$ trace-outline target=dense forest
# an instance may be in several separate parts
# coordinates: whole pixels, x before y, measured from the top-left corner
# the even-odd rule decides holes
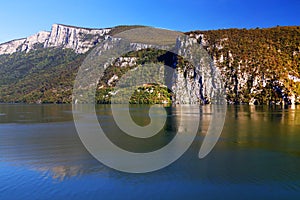
[[[264,29],[230,29],[206,31],[193,31],[185,34],[197,38],[199,43],[207,50],[215,62],[216,66],[221,70],[225,85],[228,103],[251,103],[255,104],[288,103],[300,103],[300,27],[276,27]],[[72,99],[72,89],[77,71],[87,54],[76,54],[73,50],[58,48],[45,48],[41,47],[27,53],[19,52],[8,55],[0,55],[0,102],[37,103],[70,103]],[[165,52],[148,50],[136,52],[123,56],[136,58],[134,65],[121,68],[116,65],[108,67],[105,72],[106,76],[99,82],[100,86],[95,97],[97,103],[109,103],[110,95],[115,83],[113,82],[108,83],[113,75],[121,76],[128,70],[147,62],[169,64],[170,56]],[[172,94],[165,86],[151,85],[141,87],[132,97],[131,103],[154,103],[171,102]],[[128,29],[126,27],[120,27],[115,33]]]

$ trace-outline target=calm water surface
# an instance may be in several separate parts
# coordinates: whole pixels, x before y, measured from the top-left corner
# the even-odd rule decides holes
[[[200,121],[201,128],[193,144],[181,158],[171,165],[161,170],[145,174],[129,174],[116,171],[103,165],[92,157],[83,146],[76,132],[72,117],[72,110],[70,105],[0,105],[0,199],[184,199],[300,199],[300,107],[286,109],[262,107],[238,106],[228,106],[226,121],[221,137],[216,146],[210,154],[202,160],[198,159],[198,152],[210,120],[209,107],[200,107],[207,112]],[[122,135],[113,121],[109,107],[104,105],[96,106],[99,122],[103,125],[108,137],[117,144],[129,150],[144,152],[159,148],[168,143],[173,138],[178,126],[176,107],[167,109],[169,116],[165,128],[152,141],[132,140]],[[138,124],[149,123],[146,108],[137,106],[132,108],[132,116]]]

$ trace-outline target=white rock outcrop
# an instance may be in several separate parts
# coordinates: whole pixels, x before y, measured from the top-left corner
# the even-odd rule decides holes
[[[58,47],[69,48],[75,50],[76,53],[84,53],[97,44],[101,38],[102,37],[107,34],[108,34],[111,29],[91,29],[68,26],[57,24],[53,24],[51,32],[49,38],[45,43],[44,46],[45,48],[52,47]]]
[[[83,53],[87,52],[90,48],[94,47],[103,37],[109,33],[111,29],[107,28],[108,29],[93,29],[70,26],[58,24],[53,24],[50,32],[46,31],[42,31],[23,39],[15,40],[0,44],[0,54],[11,54],[17,52],[23,51],[28,52],[35,49],[39,47],[47,48],[52,47],[57,47],[73,49],[77,53]]]
[[[36,44],[42,44],[46,42],[49,37],[50,33],[46,31],[41,31],[31,36],[27,37],[23,44],[21,46],[21,51],[24,51],[29,52],[31,50],[36,49]]]
[[[0,55],[5,54],[11,54],[18,51],[18,47],[23,45],[26,40],[25,37],[24,39],[20,39],[11,41],[1,44],[0,45]]]

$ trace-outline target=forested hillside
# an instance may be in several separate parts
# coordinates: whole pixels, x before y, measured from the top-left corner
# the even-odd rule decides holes
[[[197,37],[199,42],[207,49],[209,53],[214,59],[217,66],[221,69],[226,86],[227,98],[229,102],[236,103],[251,103],[260,104],[277,103],[284,100],[288,103],[299,102],[300,90],[300,26],[296,27],[278,27],[263,29],[231,29],[207,31],[193,31],[186,34],[193,37]]]
[[[0,102],[43,103],[66,103],[71,102],[71,96],[73,84],[78,68],[86,55],[82,54],[76,54],[73,50],[57,48],[49,48],[45,49],[39,49],[28,53],[20,52],[9,55],[0,55]]]
[[[300,103],[300,27],[275,27],[264,29],[231,29],[204,31],[193,31],[186,34],[197,39],[200,44],[206,49],[213,59],[217,67],[221,70],[228,102],[233,103],[267,104],[278,103]],[[71,49],[58,47],[45,48],[37,43],[31,52],[24,51],[0,55],[0,102],[45,103],[71,103],[72,97],[72,89],[77,71],[89,51],[81,54]],[[149,50],[129,54],[124,56],[131,58],[131,65],[121,69],[122,63],[110,67],[105,71],[106,75],[100,82],[103,86],[97,91],[96,102],[101,103],[109,103],[110,92],[115,84],[113,79],[114,75],[119,77],[128,70],[146,62],[162,63],[166,64],[173,62],[166,52],[156,52]],[[150,85],[140,88],[142,93],[135,93],[131,103],[154,103],[171,102],[172,94],[165,87],[154,85]],[[133,27],[122,26],[112,30],[110,34],[115,34]],[[124,60],[121,62],[130,62]]]

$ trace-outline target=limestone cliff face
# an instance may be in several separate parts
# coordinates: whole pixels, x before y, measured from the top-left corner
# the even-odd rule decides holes
[[[37,45],[40,44],[44,44],[46,42],[50,35],[50,33],[46,31],[40,31],[42,32],[38,32],[38,33],[28,37],[26,39],[22,45],[18,47],[20,49],[17,49],[17,50],[29,52],[31,50],[37,48]]]
[[[21,51],[28,52],[35,49],[40,48],[59,47],[73,49],[77,53],[83,53],[87,52],[90,48],[94,47],[106,34],[108,34],[111,29],[92,29],[69,26],[57,24],[54,24],[50,32],[44,31],[39,32],[33,35],[23,39],[15,40],[1,44],[0,45],[0,54],[10,54]]]
[[[87,52],[90,48],[94,47],[99,42],[102,37],[108,33],[111,29],[88,29],[75,27],[56,24],[55,23],[52,27],[51,33],[50,33],[49,37],[44,44],[45,49],[46,48],[51,47],[58,47],[69,48],[75,50],[76,53],[83,53]]]
[[[203,104],[210,103],[216,100],[223,100],[225,96],[223,89],[223,85],[219,71],[213,64],[212,60],[208,54],[198,43],[197,39],[193,38],[178,38],[175,51],[180,55],[192,62],[194,66],[190,65],[184,65],[180,67],[177,67],[175,72],[173,75],[171,83],[171,87],[174,94],[173,103],[178,104]],[[191,52],[195,52],[192,55]],[[225,103],[223,102],[217,102],[220,103]]]
[[[251,60],[250,56],[252,52],[256,52],[260,49],[254,49],[245,56],[239,56],[237,48],[235,51],[231,51],[229,47],[232,45],[232,38],[223,37],[213,38],[209,42],[207,35],[203,34],[191,33],[189,36],[196,39],[207,51],[211,53],[215,66],[220,70],[225,86],[228,103],[233,104],[245,103],[250,104],[294,104],[300,102],[300,96],[297,97],[297,84],[300,79],[297,70],[297,51],[281,50],[278,43],[274,54],[272,51],[272,44],[276,44],[276,42],[269,44],[266,41],[260,48],[264,48],[268,51],[261,51],[265,53],[262,61],[262,58],[256,57]],[[287,55],[292,54],[289,59],[285,59],[283,63],[276,68],[271,67],[278,63],[269,64],[270,60],[275,60],[280,63],[281,62],[280,57],[283,54]],[[252,41],[247,45],[251,47],[256,45],[257,41]],[[240,41],[240,47],[243,51],[247,50]],[[294,66],[290,67],[287,63],[291,63],[294,59]],[[277,37],[284,41],[280,36]]]

